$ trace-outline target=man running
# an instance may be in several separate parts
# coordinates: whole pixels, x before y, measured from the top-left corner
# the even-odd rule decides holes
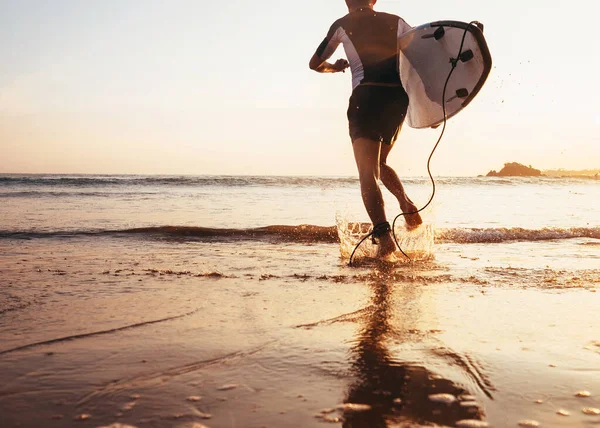
[[[376,0],[345,0],[350,13],[335,22],[311,59],[308,67],[318,72],[327,73],[341,72],[351,67],[353,89],[348,109],[349,130],[358,171],[363,202],[374,227],[373,235],[379,243],[378,256],[385,257],[396,251],[396,245],[392,238],[390,225],[386,218],[383,199],[378,182],[379,177],[384,185],[398,200],[403,213],[413,213],[417,211],[415,204],[408,198],[397,174],[386,162],[399,133],[407,111],[409,100],[400,79],[397,63],[397,41],[399,36],[412,28],[399,16],[373,11]],[[338,59],[334,64],[327,62],[341,42],[349,61]],[[409,229],[417,227],[423,222],[420,215],[416,213],[404,216]]]

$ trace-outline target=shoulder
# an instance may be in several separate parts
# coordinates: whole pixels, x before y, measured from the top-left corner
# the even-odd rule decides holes
[[[329,33],[332,33],[336,31],[340,28],[343,28],[344,24],[348,22],[349,18],[349,14],[338,19],[330,26]]]
[[[385,12],[375,11],[375,13],[378,19],[387,21],[392,22],[397,22],[397,21],[402,19],[402,18],[394,14],[387,13]]]
[[[391,21],[389,22],[394,22],[398,23],[403,26],[408,26],[408,25],[405,20],[401,17],[397,15],[383,12],[377,12],[377,15],[384,17],[382,18]]]
[[[403,18],[397,15],[385,13],[381,13],[387,19],[391,22],[398,25],[399,33],[400,34],[401,34],[408,31],[412,29],[412,26],[407,23]]]
[[[378,11],[376,12],[378,16],[382,16],[387,18],[389,19],[393,19],[398,20],[396,19],[401,19],[401,17],[397,15],[384,12],[380,12]]]

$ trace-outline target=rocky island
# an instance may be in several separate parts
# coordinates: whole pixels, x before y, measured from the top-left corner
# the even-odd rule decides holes
[[[526,166],[516,162],[510,163],[505,163],[503,168],[498,172],[494,170],[490,171],[487,175],[489,177],[503,177],[512,176],[533,177],[537,177],[542,176],[541,171],[530,166]]]

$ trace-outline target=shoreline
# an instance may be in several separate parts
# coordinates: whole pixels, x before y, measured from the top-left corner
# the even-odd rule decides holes
[[[0,356],[0,406],[7,426],[107,426],[118,423],[139,427],[232,427],[321,427],[324,423],[367,428],[381,424],[424,426],[434,423],[453,427],[462,419],[486,421],[492,426],[515,426],[520,420],[533,419],[545,426],[563,427],[599,422],[599,417],[584,414],[582,408],[600,408],[600,376],[595,369],[600,348],[594,314],[600,302],[600,270],[592,268],[595,252],[587,248],[588,259],[568,259],[549,270],[542,255],[554,253],[555,243],[473,244],[436,244],[435,259],[393,266],[364,263],[349,269],[340,258],[339,245],[331,243],[210,243],[162,241],[135,242],[106,238],[50,241],[34,240],[22,243],[11,252],[5,241],[0,266],[16,305],[0,319],[4,351]],[[563,253],[578,250],[571,243],[559,245]],[[577,391],[591,391],[592,397],[575,397]],[[570,411],[570,417],[555,414],[560,408]],[[38,342],[37,346],[5,351]]]

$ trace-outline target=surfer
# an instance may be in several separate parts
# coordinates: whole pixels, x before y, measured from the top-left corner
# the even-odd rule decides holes
[[[384,210],[384,202],[378,182],[380,178],[385,187],[397,198],[403,213],[417,212],[415,204],[409,199],[397,174],[387,163],[387,158],[400,132],[408,107],[409,100],[400,80],[397,64],[397,37],[410,30],[410,26],[399,16],[373,11],[376,0],[345,0],[349,13],[333,23],[327,35],[310,60],[309,67],[313,70],[324,73],[344,72],[346,68],[351,67],[353,89],[347,113],[349,124],[349,131],[359,175],[362,199],[373,226],[373,237],[379,245],[378,256],[391,255],[397,248],[391,234],[391,229]],[[408,228],[417,228],[422,222],[420,215],[416,213],[404,216]],[[334,63],[327,62],[341,42],[348,60],[339,59]]]

